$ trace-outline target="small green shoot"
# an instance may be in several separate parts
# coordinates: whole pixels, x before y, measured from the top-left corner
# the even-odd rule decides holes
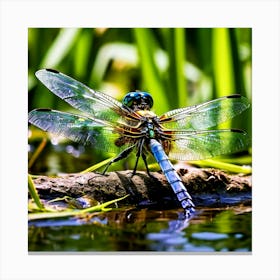
[[[37,192],[34,184],[32,179],[30,175],[28,173],[28,189],[32,199],[33,199],[35,203],[38,208],[39,209],[43,211],[45,210],[45,208],[43,204],[41,202],[39,196]]]
[[[41,213],[34,213],[28,214],[28,218],[30,222],[32,220],[45,219],[62,218],[74,216],[82,215],[94,212],[105,212],[110,211],[113,209],[111,208],[107,208],[108,205],[115,203],[128,197],[130,195],[126,195],[126,196],[116,199],[109,201],[99,205],[80,210],[66,210],[58,212],[54,212],[46,213],[47,212]]]
[[[28,168],[31,168],[36,160],[39,156],[45,147],[47,143],[47,139],[45,138],[43,138],[39,145],[33,154],[31,158],[28,163]]]
[[[114,157],[110,157],[112,158],[109,158],[94,165],[80,172],[80,174],[83,174],[94,171],[105,165],[111,161]]]
[[[195,161],[189,162],[195,165],[197,165],[201,167],[211,167],[216,168],[227,171],[235,173],[251,174],[252,172],[252,167],[250,166],[242,166],[224,162],[212,159],[209,159],[205,160]]]

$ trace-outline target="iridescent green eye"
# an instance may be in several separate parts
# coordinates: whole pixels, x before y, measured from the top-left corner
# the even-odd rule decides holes
[[[150,94],[146,92],[137,91],[135,92],[131,92],[127,93],[123,99],[122,104],[130,108],[134,108],[132,107],[137,106],[145,105],[149,108],[152,108],[153,104],[153,100],[151,95]]]

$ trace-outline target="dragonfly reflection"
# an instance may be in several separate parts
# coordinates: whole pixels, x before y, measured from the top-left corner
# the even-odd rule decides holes
[[[227,96],[190,107],[176,109],[159,116],[152,112],[153,100],[149,93],[139,91],[127,93],[121,103],[108,95],[91,89],[85,85],[57,71],[49,69],[44,69],[36,72],[37,78],[52,92],[75,108],[81,111],[83,115],[62,112],[49,109],[35,109],[29,113],[29,122],[45,131],[57,134],[86,145],[91,145],[98,149],[114,152],[118,154],[107,166],[103,173],[105,173],[111,164],[127,157],[133,150],[136,154],[136,160],[133,172],[135,175],[139,159],[141,156],[149,173],[146,157],[150,152],[155,158],[186,213],[191,214],[194,210],[192,199],[175,170],[169,159],[180,160],[195,160],[208,158],[241,150],[247,147],[248,141],[247,135],[244,131],[235,129],[226,129],[218,130],[208,129],[226,121],[248,108],[249,104],[247,99],[239,95]]]

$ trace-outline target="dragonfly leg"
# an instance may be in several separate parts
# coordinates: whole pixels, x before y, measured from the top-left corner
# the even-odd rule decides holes
[[[143,150],[144,140],[145,142],[144,137],[141,141],[140,143],[139,141],[138,149],[136,155],[136,161],[132,175],[133,177],[136,173],[137,168],[138,164],[139,158],[142,154],[142,158],[143,156]]]
[[[136,173],[137,168],[140,155],[139,156],[137,152],[136,158],[136,162],[133,170],[132,176],[134,176]]]
[[[153,177],[150,172],[148,166],[145,153],[142,153],[142,158],[144,162],[147,172],[147,174],[150,176],[148,177]]]
[[[103,172],[102,173],[103,176],[107,171],[111,164],[112,164],[120,160],[125,158],[131,153],[134,148],[134,146],[131,146],[129,147],[124,150],[116,157],[109,162],[106,166]]]

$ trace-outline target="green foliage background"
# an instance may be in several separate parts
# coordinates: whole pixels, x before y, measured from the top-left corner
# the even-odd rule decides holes
[[[150,92],[154,99],[154,111],[159,115],[171,109],[188,106],[227,95],[238,93],[247,97],[251,100],[251,66],[252,32],[250,28],[96,28],[67,28],[63,29],[51,28],[30,28],[28,34],[28,48],[29,110],[40,107],[47,107],[66,111],[72,109],[48,90],[35,78],[34,72],[42,68],[52,68],[60,71],[82,82],[92,88],[106,93],[120,100],[128,91],[141,90]],[[242,118],[236,119],[227,124],[233,127],[244,129],[251,135],[251,110],[242,114]]]

